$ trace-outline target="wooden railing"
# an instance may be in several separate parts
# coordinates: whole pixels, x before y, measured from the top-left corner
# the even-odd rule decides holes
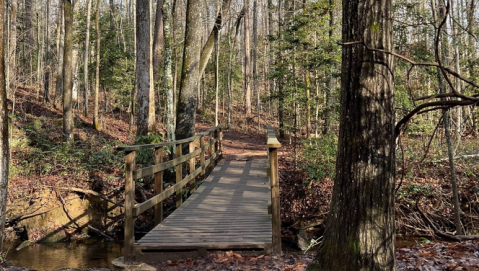
[[[268,207],[269,212],[272,216],[272,253],[276,255],[280,255],[282,251],[281,248],[281,230],[280,207],[279,182],[278,165],[278,150],[281,146],[281,144],[278,140],[273,129],[270,125],[267,125],[267,138],[268,160],[268,166],[267,171],[270,183],[271,188],[271,192],[270,203]]]
[[[133,249],[134,239],[134,218],[151,208],[155,207],[155,226],[163,221],[163,201],[172,195],[176,193],[176,208],[182,205],[182,189],[186,184],[190,183],[190,192],[193,193],[195,188],[194,184],[196,176],[204,175],[207,167],[211,164],[215,163],[221,155],[222,151],[222,135],[221,126],[218,126],[192,137],[186,139],[155,144],[125,146],[116,148],[117,151],[121,151],[125,153],[125,222],[124,245],[124,261],[134,261],[134,253]],[[154,174],[155,182],[155,196],[142,203],[135,203],[135,180]],[[148,167],[135,169],[136,152],[144,149],[155,149],[155,165]],[[176,167],[176,184],[163,192],[163,172],[172,167]],[[176,150],[174,159],[164,162],[163,157],[165,152],[164,148],[169,146],[175,146]],[[182,176],[182,166],[184,162],[189,162],[189,174],[185,177]],[[184,155],[181,153],[183,148],[187,143],[189,147],[189,153]],[[201,156],[198,168],[196,168],[195,163],[197,155]],[[207,152],[208,159],[204,160]],[[208,139],[206,143],[204,139]]]

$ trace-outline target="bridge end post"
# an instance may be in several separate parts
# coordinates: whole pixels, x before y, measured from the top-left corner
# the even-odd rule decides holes
[[[133,151],[126,154],[125,161],[125,218],[124,241],[124,262],[129,262],[135,260],[135,255],[133,250],[134,238],[134,219],[133,215],[135,188],[135,183],[133,177],[133,173],[135,166],[136,151]]]
[[[281,229],[280,206],[279,181],[278,162],[278,149],[282,146],[277,139],[273,129],[270,125],[267,125],[267,136],[268,160],[269,167],[267,170],[268,175],[270,179],[271,189],[271,203],[272,225],[272,253],[279,256],[282,252],[281,241]]]

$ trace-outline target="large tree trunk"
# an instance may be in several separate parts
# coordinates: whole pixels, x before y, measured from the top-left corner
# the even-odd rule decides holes
[[[64,0],[59,0],[58,10],[57,17],[57,32],[56,41],[57,61],[57,65],[55,94],[54,103],[54,107],[58,109],[62,107],[62,94],[64,90],[63,85],[63,72],[64,64],[63,66],[64,56],[64,35],[65,35],[63,26],[64,22],[63,15],[64,15],[63,8],[63,4]]]
[[[171,0],[165,0],[163,6],[163,22],[164,44],[164,89],[166,93],[167,121],[167,137],[168,141],[175,141],[175,114],[173,80],[173,57],[172,53],[174,40],[172,34],[172,24],[169,18],[173,17],[173,11],[174,13],[172,2]]]
[[[341,107],[338,153],[336,164],[336,177],[333,190],[331,205],[322,242],[313,261],[307,270],[326,270],[330,271],[341,270],[395,270],[395,245],[394,235],[395,229],[394,208],[395,154],[395,136],[394,132],[395,118],[393,71],[392,57],[386,54],[369,51],[361,44],[343,46],[342,56]],[[371,48],[378,48],[388,51],[393,51],[392,21],[391,16],[391,0],[362,0],[343,1],[343,23],[342,38],[344,43],[362,41]]]
[[[249,18],[249,0],[245,0],[244,3],[245,10],[244,17],[244,56],[244,88],[245,106],[245,110],[246,114],[251,114],[251,70],[250,66],[251,62],[250,51],[250,28],[249,23],[250,25]]]
[[[84,88],[83,92],[84,98],[84,108],[83,106],[84,116],[87,117],[88,115],[88,99],[89,79],[88,70],[89,58],[90,48],[89,50],[90,36],[90,20],[91,4],[92,0],[87,0],[87,12],[85,36],[85,46],[83,67],[84,73]]]
[[[99,117],[99,99],[100,77],[100,55],[101,37],[101,33],[99,21],[100,13],[100,7],[101,1],[97,0],[95,23],[96,31],[96,63],[95,82],[95,86],[93,96],[94,96],[93,119],[93,125],[96,130],[100,130]]]
[[[161,67],[161,61],[163,54],[165,40],[164,39],[164,21],[163,16],[164,10],[163,12],[164,0],[158,0],[157,3],[155,22],[154,30],[153,51],[153,59],[154,79],[156,84],[160,77]],[[169,6],[171,6],[171,2],[170,4]]]
[[[150,92],[150,23],[149,0],[137,0],[136,5],[136,30],[137,42],[136,73],[137,95],[138,112],[137,115],[137,135],[147,135],[149,130],[149,114]]]
[[[64,74],[63,83],[63,128],[64,140],[69,143],[73,143],[73,105],[72,100],[73,78],[73,8],[71,0],[64,0],[64,49],[63,76]]]
[[[6,86],[5,69],[4,46],[4,35],[0,35],[0,252],[2,251],[3,247],[6,211],[8,183],[9,167],[9,152],[8,129],[8,116],[7,99]],[[0,0],[0,33],[4,33],[4,0]]]
[[[186,28],[181,77],[177,111],[177,124],[175,133],[177,139],[184,139],[195,135],[195,116],[197,101],[196,91],[198,87],[199,79],[200,44],[201,34],[201,18],[199,15],[201,11],[201,0],[187,0],[186,21]]]

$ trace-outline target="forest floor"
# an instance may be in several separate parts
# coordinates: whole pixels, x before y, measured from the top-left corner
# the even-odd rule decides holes
[[[36,100],[33,89],[18,89],[13,122],[13,137],[29,139],[25,142],[18,142],[12,153],[13,170],[8,199],[13,202],[29,193],[55,186],[71,186],[109,193],[122,184],[120,179],[111,176],[121,176],[121,158],[113,150],[114,146],[134,143],[134,138],[128,131],[128,113],[114,109],[102,114],[102,131],[95,131],[91,125],[91,118],[86,118],[76,111],[76,149],[63,149],[56,146],[61,146],[61,111]],[[282,147],[279,151],[282,231],[285,255],[274,257],[268,255],[254,256],[243,256],[230,252],[214,254],[204,258],[171,261],[155,267],[159,270],[303,270],[313,258],[313,254],[304,254],[295,248],[295,239],[299,231],[304,230],[313,237],[323,234],[322,223],[328,213],[333,181],[326,177],[319,181],[311,180],[302,166],[300,143],[294,147],[294,139],[282,140]],[[433,236],[431,229],[425,224],[414,206],[422,197],[421,208],[445,231],[451,228],[451,206],[447,199],[451,191],[444,163],[431,163],[420,165],[399,166],[398,176],[406,175],[398,189],[396,211],[398,233],[405,235]],[[396,250],[398,270],[479,270],[479,241],[455,243],[435,241],[431,244],[428,237]],[[223,158],[227,160],[247,160],[266,157],[266,139],[263,132],[258,132],[252,118],[238,116],[232,129],[224,131]],[[464,182],[461,183],[461,198],[467,213],[467,229],[473,229],[478,220],[475,211],[479,203],[476,165],[471,162],[464,161],[459,164],[458,173]],[[27,270],[23,268],[0,263],[0,270]],[[211,123],[201,122],[196,125],[199,132],[212,127]],[[65,165],[75,167],[68,170]]]

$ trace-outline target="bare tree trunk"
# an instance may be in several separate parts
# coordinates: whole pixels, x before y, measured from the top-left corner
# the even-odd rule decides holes
[[[173,17],[174,9],[171,0],[165,0],[163,6],[163,22],[164,44],[164,89],[166,93],[167,121],[167,137],[168,141],[175,141],[175,111],[174,100],[173,77],[172,71],[173,69],[173,58],[172,52],[174,40],[172,34],[172,24],[169,18]]]
[[[25,72],[29,75],[28,78],[28,84],[29,84],[33,83],[30,81],[32,77],[30,75],[33,71],[33,58],[34,38],[33,34],[34,35],[32,23],[32,0],[25,0],[24,4],[25,6],[25,36],[26,34],[25,41],[26,49],[25,56],[25,60],[29,62],[28,66],[28,70]]]
[[[230,129],[231,127],[232,102],[232,91],[233,87],[232,78],[232,71],[233,53],[234,47],[235,47],[241,21],[244,15],[244,8],[243,8],[238,16],[234,26],[235,27],[235,31],[233,36],[230,35],[228,39],[229,49],[229,54],[228,75],[228,105],[227,124],[227,128]]]
[[[284,100],[283,85],[282,78],[281,78],[277,81],[278,91],[278,111],[279,133],[279,137],[283,139],[285,138],[284,117]],[[281,0],[279,0],[278,3],[278,40],[282,40],[282,32],[281,34],[282,28],[282,13]],[[282,59],[282,54],[280,49],[278,47],[277,52],[277,59],[276,61],[280,62],[284,61]]]
[[[153,68],[153,30],[154,32],[153,26],[155,26],[151,23],[153,20],[153,16],[152,12],[153,8],[152,1],[150,0],[149,3],[149,28],[148,26],[149,32],[149,59],[148,63],[149,69],[149,78],[150,82],[149,84],[150,92],[149,90],[148,111],[148,132],[156,133],[156,129],[155,100],[154,75]]]
[[[131,111],[130,110],[129,130],[131,134],[134,125],[135,115],[137,111],[137,90],[136,75],[137,63],[136,65],[137,51],[137,38],[136,31],[137,33],[136,23],[136,0],[135,0],[131,0],[130,3],[135,2],[132,6],[133,28],[133,35],[134,43],[133,41],[134,46],[133,55],[135,60],[134,63],[135,82],[134,86],[131,91],[131,95],[130,99],[131,107],[130,105]]]
[[[272,37],[274,33],[273,16],[273,11],[274,7],[272,1],[273,0],[269,0],[267,1],[268,9],[268,34]],[[268,92],[269,96],[268,105],[270,114],[273,115],[272,104],[272,93],[274,92],[275,88],[275,79],[270,79],[269,82],[269,88]],[[269,73],[275,72],[274,71],[274,65],[275,61],[274,58],[274,54],[272,51],[273,47],[272,46],[272,42],[268,42],[269,52],[270,50],[269,57]]]
[[[216,127],[219,123],[218,117],[219,103],[219,40],[220,32],[217,32],[215,36],[215,125]]]
[[[161,65],[161,61],[163,54],[165,40],[164,42],[164,21],[163,17],[164,9],[164,0],[158,0],[157,3],[155,22],[154,30],[153,59],[154,77],[155,83],[159,80],[160,76],[161,68],[160,70]],[[171,7],[171,2],[170,5]]]
[[[84,88],[83,92],[84,96],[84,108],[83,106],[84,116],[87,117],[88,115],[88,103],[89,77],[88,66],[89,62],[90,44],[90,24],[91,8],[91,4],[92,0],[85,0],[87,1],[86,6],[87,4],[87,12],[85,36],[85,47],[83,68],[84,74]]]
[[[9,146],[8,125],[9,121],[8,117],[7,96],[5,72],[4,38],[4,0],[0,0],[0,33],[2,33],[0,36],[0,252],[3,248],[3,242],[5,238],[5,222],[6,216],[7,194],[8,187],[9,165]]]
[[[225,20],[225,17],[227,17],[229,8],[230,6],[231,0],[223,0],[221,9],[220,9],[216,18],[215,23],[201,52],[200,63],[200,76],[204,75],[203,74],[209,59],[213,51],[214,43],[214,38],[216,34],[221,30],[222,24]]]
[[[452,141],[450,131],[450,116],[449,111],[444,111],[444,125],[445,131],[446,143],[448,150],[449,163],[450,169],[452,188],[454,210],[455,218],[456,234],[460,235],[464,235],[464,230],[461,222],[460,213],[460,205],[458,197],[458,193],[456,175],[455,165],[454,158],[454,153],[452,147]],[[446,37],[441,37],[441,33],[437,33],[440,35],[439,39],[443,42],[440,44],[440,48],[434,48],[441,51],[440,56],[442,61],[444,65],[447,65],[447,58],[446,60],[447,52],[447,45],[448,41]],[[439,85],[440,93],[446,93],[446,86],[445,86],[440,68],[437,68],[437,73]],[[432,0],[433,18],[437,22],[437,17],[436,8],[438,8],[435,0]],[[445,16],[443,7],[439,7],[439,16],[441,20]],[[445,98],[441,99],[445,101]]]
[[[331,127],[331,120],[333,113],[335,101],[334,100],[334,90],[336,86],[336,79],[332,73],[329,76],[327,83],[326,96],[325,102],[324,117],[324,125],[323,134],[325,135],[330,133]],[[333,29],[335,22],[334,8],[335,4],[333,0],[329,0],[329,13],[330,17],[329,24],[329,40],[332,44],[333,34]]]
[[[99,115],[99,99],[100,77],[100,57],[101,35],[101,31],[99,22],[100,14],[100,7],[101,3],[100,0],[97,0],[95,23],[96,31],[96,63],[95,82],[95,86],[93,96],[94,100],[93,115],[93,125],[96,130],[100,130]]]
[[[9,51],[8,60],[9,66],[7,76],[7,89],[8,89],[7,93],[12,94],[12,92],[16,86],[16,58],[17,36],[17,12],[18,4],[17,0],[10,0],[10,30]]]
[[[310,86],[311,88],[310,79],[310,74],[308,69],[306,69],[305,74],[305,78],[306,98],[306,133],[307,139],[311,139],[311,101]]]
[[[40,34],[41,30],[40,29],[39,15],[40,14],[36,13],[37,23],[37,38],[36,42],[37,46],[37,74],[36,78],[37,82],[37,92],[36,97],[38,101],[39,97],[39,93],[41,86],[41,79],[42,81],[41,74],[41,50],[42,52],[40,45]]]
[[[258,31],[257,27],[258,23],[257,14],[257,0],[254,0],[253,3],[253,93],[256,93],[257,97],[257,108],[258,126],[258,130],[262,129],[261,128],[260,121],[260,92],[258,87],[257,89],[257,76],[258,78],[257,71],[257,47]]]
[[[64,140],[68,143],[73,143],[73,107],[72,99],[73,77],[73,12],[73,8],[71,0],[64,0],[64,46],[64,55],[63,72],[64,76],[63,81],[64,81],[63,88],[63,128]]]
[[[250,67],[251,63],[250,50],[250,37],[249,7],[250,3],[249,0],[245,0],[244,3],[245,7],[244,24],[244,55],[245,53],[244,60],[244,86],[245,108],[245,113],[250,115],[251,111],[251,71]]]
[[[137,135],[147,135],[149,130],[149,115],[150,93],[150,23],[149,0],[137,0],[136,5],[136,26],[137,46],[136,69],[137,99],[138,108],[137,119]]]
[[[45,40],[44,44],[45,48],[45,59],[44,63],[45,67],[44,84],[44,100],[45,104],[50,102],[49,93],[49,88],[50,74],[51,68],[50,64],[49,43],[49,35],[50,37],[49,28],[49,23],[50,11],[49,13],[50,5],[50,0],[47,0],[46,6],[45,27]]]
[[[199,77],[199,68],[198,64],[200,59],[200,43],[198,42],[201,38],[201,19],[198,15],[201,11],[201,0],[187,0],[186,19],[186,24],[188,27],[186,28],[181,78],[178,102],[177,114],[176,139],[183,139],[195,135],[195,116],[197,100],[196,91],[198,87]]]
[[[58,109],[62,107],[62,94],[64,90],[63,83],[63,73],[64,65],[63,67],[64,55],[64,29],[63,27],[64,23],[64,19],[63,4],[64,0],[58,0],[57,28],[56,44],[57,56],[57,62],[56,83],[54,103],[54,107]]]

